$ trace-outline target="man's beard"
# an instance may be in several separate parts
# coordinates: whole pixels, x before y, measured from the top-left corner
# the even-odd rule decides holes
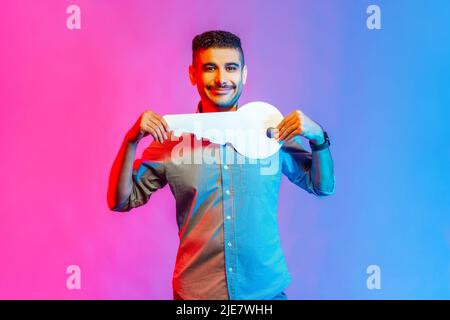
[[[232,85],[234,86],[206,86],[207,90],[214,89],[230,89],[235,90],[236,87],[237,89],[236,93],[235,91],[232,97],[224,101],[220,101],[214,100],[211,99],[214,104],[221,108],[229,108],[237,104],[237,102],[239,99],[241,95],[242,89],[242,87],[236,86]],[[210,95],[210,97],[215,97],[212,95]]]

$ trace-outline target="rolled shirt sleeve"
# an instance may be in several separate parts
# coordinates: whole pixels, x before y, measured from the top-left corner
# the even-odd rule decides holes
[[[335,178],[333,174],[333,189],[326,191],[317,189],[313,184],[311,167],[312,165],[312,153],[306,150],[299,136],[296,136],[285,142],[281,148],[282,166],[282,172],[290,181],[308,192],[318,196],[325,196],[333,194],[335,190]]]
[[[132,190],[130,196],[123,202],[116,207],[114,211],[124,212],[129,211],[134,208],[141,206],[147,203],[151,195],[159,189],[163,188],[167,183],[165,172],[165,167],[163,159],[160,158],[161,150],[157,143],[153,142],[143,153],[141,158],[134,161],[133,165],[132,180]]]

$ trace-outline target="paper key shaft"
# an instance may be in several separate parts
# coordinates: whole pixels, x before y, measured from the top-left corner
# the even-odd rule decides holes
[[[213,143],[222,144],[230,143],[241,154],[247,157],[255,159],[261,159],[266,158],[276,153],[281,148],[281,144],[267,133],[274,128],[282,121],[283,116],[277,108],[265,102],[252,102],[240,107],[236,111],[165,115],[163,116],[170,128],[177,137],[184,133],[193,133],[198,139],[203,138],[208,140]]]

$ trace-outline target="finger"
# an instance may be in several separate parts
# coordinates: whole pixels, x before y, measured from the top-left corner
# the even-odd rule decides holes
[[[288,141],[291,139],[298,133],[297,130],[295,130],[289,134],[289,135],[283,140]]]
[[[157,120],[155,120],[151,118],[149,118],[148,121],[149,125],[155,130],[160,138],[161,141],[159,142],[163,142],[164,140],[164,138],[161,129]]]
[[[163,125],[166,132],[168,133],[170,130],[169,126],[164,118],[165,117],[163,117],[159,115],[157,115],[158,119],[160,120]]]
[[[284,130],[282,134],[281,133],[278,139],[279,142],[285,140],[283,139],[295,129],[290,129],[290,127],[288,128],[285,130]]]
[[[167,133],[166,135],[165,130],[161,122],[156,119],[150,119],[150,120],[158,129],[161,134],[161,136],[165,139],[167,139]]]
[[[164,137],[162,132],[159,126],[154,124],[152,125],[155,130],[157,133],[159,137],[161,143],[165,142],[164,141]]]
[[[280,139],[278,140],[284,140],[287,136],[298,128],[296,124],[294,124],[288,127],[287,128],[280,136]]]
[[[154,140],[159,141],[159,138],[155,130],[147,124],[144,124],[143,126],[146,132],[150,134],[151,134],[154,139]]]
[[[148,124],[154,131],[156,134],[158,138],[157,140],[161,143],[163,142],[163,139],[162,134],[159,129],[155,124],[152,123],[154,122],[149,121]]]
[[[284,126],[280,129],[280,131],[279,135],[282,136],[285,132],[286,130],[292,126],[297,124],[297,119],[295,118],[291,119],[290,121],[286,122]]]
[[[282,123],[280,123],[278,127],[281,130],[279,131],[283,131],[288,127],[294,123],[294,122],[298,119],[292,115],[289,115],[289,116],[284,119],[283,119]]]
[[[140,132],[144,132],[145,136],[146,135],[150,134],[149,128],[150,129],[146,124],[144,121],[140,126]]]

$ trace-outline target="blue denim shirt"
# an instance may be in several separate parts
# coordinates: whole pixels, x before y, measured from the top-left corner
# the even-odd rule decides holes
[[[277,206],[281,175],[285,174],[290,181],[308,192],[318,196],[332,194],[334,190],[326,192],[316,189],[312,182],[311,173],[312,154],[305,149],[299,137],[286,141],[278,152],[267,159],[253,160],[244,157],[237,153],[231,145],[217,145],[204,140],[195,140],[194,135],[185,134],[178,141],[152,142],[144,152],[141,159],[136,160],[133,167],[133,188],[129,199],[118,207],[116,211],[127,211],[145,204],[153,193],[168,184],[176,201],[176,215],[180,241],[173,276],[174,297],[182,299],[272,299],[279,295],[289,284],[291,280],[280,241],[277,219]]]

